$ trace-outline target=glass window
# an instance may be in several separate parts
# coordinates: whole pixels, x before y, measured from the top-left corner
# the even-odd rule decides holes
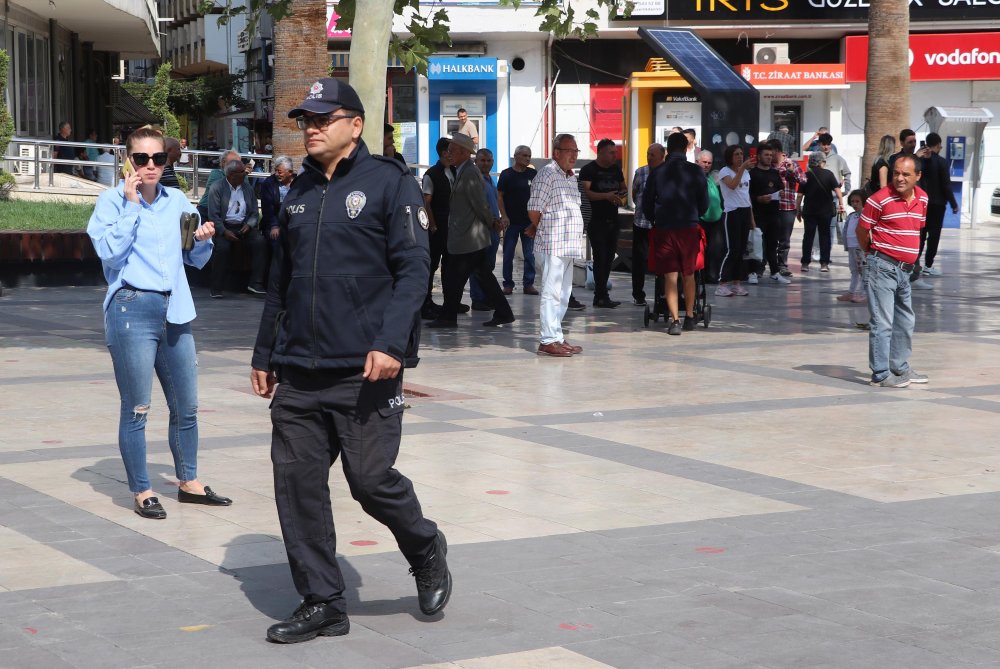
[[[24,33],[18,33],[17,38],[16,68],[17,74],[17,130],[18,134],[29,134],[28,127],[28,83],[29,79],[28,74],[26,49],[27,37]]]

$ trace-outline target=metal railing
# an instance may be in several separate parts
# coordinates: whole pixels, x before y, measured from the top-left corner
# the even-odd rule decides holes
[[[11,155],[0,155],[0,161],[8,161],[12,163],[33,163],[33,190],[40,190],[43,167],[48,175],[48,187],[54,187],[55,165],[66,165],[97,170],[112,169],[112,187],[116,187],[121,178],[121,167],[125,153],[125,145],[61,141],[15,137],[10,142],[10,147],[20,153],[20,146],[34,146],[31,156]],[[208,176],[222,154],[222,149],[210,151],[196,150],[184,150],[183,154],[190,157],[189,164],[175,163],[174,170],[176,174],[185,175],[192,189],[191,197],[198,198],[202,187],[202,176],[207,183]],[[113,156],[113,162],[62,159],[41,155],[43,148],[53,148],[57,146],[65,146],[77,149],[102,149]],[[253,171],[247,175],[252,179],[264,179],[271,175],[272,156],[268,154],[239,153],[244,161],[252,159],[261,165],[263,171]],[[95,183],[101,184],[99,178]]]

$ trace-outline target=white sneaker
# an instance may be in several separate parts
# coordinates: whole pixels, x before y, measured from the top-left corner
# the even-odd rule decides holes
[[[933,276],[941,276],[942,273],[940,269],[930,266],[922,268],[921,273],[922,275]]]
[[[715,291],[715,295],[721,297],[728,297],[733,295],[732,290],[726,285],[719,285]]]
[[[772,280],[780,284],[790,284],[792,280],[779,273],[780,274],[772,274],[771,277]]]
[[[927,282],[922,279],[918,278],[917,280],[910,282],[911,289],[916,290],[932,290],[933,286]]]
[[[817,250],[813,250],[811,255],[812,261],[817,262],[820,260],[820,252]]]
[[[751,272],[749,275],[748,280],[748,284],[753,285],[757,285],[759,282],[758,275],[755,273]]]

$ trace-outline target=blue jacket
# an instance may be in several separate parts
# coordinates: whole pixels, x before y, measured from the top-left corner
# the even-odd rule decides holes
[[[662,229],[677,229],[697,226],[700,218],[708,209],[709,203],[707,182],[703,170],[697,164],[688,162],[684,153],[668,154],[666,161],[651,172],[648,177],[642,197],[643,213],[647,221],[652,221],[655,228]]]
[[[306,369],[363,369],[369,351],[381,351],[412,367],[416,364],[420,327],[419,311],[426,295],[429,276],[428,222],[420,189],[405,167],[393,159],[369,154],[363,140],[350,156],[339,161],[332,180],[328,180],[320,164],[307,157],[283,204],[279,218],[280,242],[275,246],[267,295],[252,360],[252,367],[267,371],[284,365]]]
[[[276,175],[272,175],[260,182],[257,189],[260,202],[260,225],[262,233],[269,234],[272,227],[277,227],[279,223],[279,216],[281,208],[280,185]]]

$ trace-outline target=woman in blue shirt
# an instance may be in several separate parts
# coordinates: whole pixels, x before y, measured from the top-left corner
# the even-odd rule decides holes
[[[104,303],[106,337],[121,398],[119,445],[137,515],[162,520],[167,514],[152,490],[147,471],[145,428],[151,401],[152,377],[155,370],[165,396],[169,412],[168,437],[179,485],[179,502],[225,506],[232,501],[216,494],[197,479],[197,448],[198,444],[196,354],[190,323],[196,315],[183,263],[202,268],[212,255],[214,226],[211,221],[197,226],[190,250],[182,250],[181,217],[197,212],[181,191],[159,184],[167,157],[162,133],[147,127],[133,132],[126,141],[127,158],[135,169],[116,188],[107,190],[99,197],[87,229],[102,264],[109,288]]]

